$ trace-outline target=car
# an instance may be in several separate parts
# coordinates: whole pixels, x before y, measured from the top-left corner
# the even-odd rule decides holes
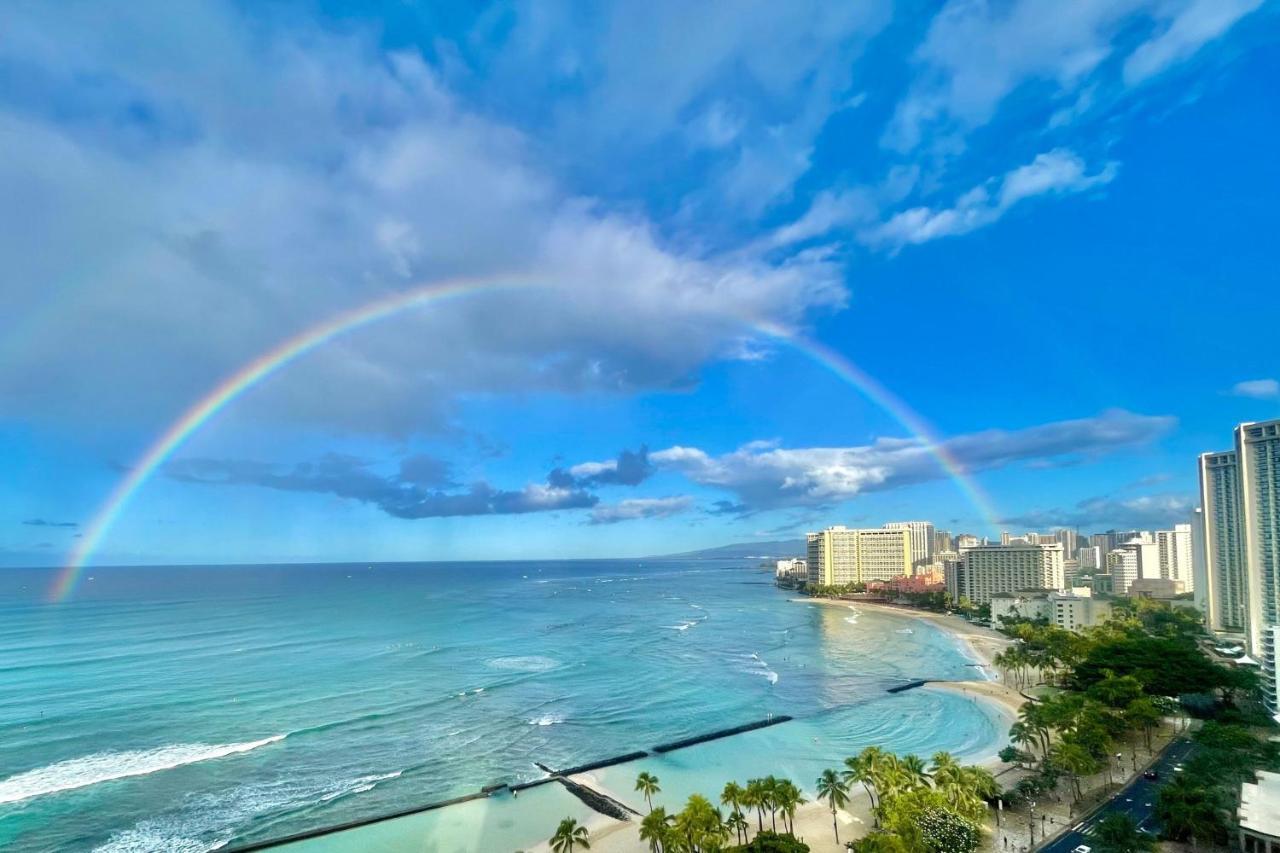
[[[1091,847],[1087,845],[1079,845],[1072,850],[1072,853],[1091,853]]]
[[[1178,764],[1173,767],[1174,772],[1183,772],[1184,768],[1182,764]]]
[[[1155,780],[1159,778],[1158,770],[1151,769],[1147,769],[1143,774],[1143,778],[1149,780]]]

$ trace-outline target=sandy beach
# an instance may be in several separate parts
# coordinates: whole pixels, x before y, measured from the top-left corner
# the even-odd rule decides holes
[[[907,619],[925,620],[956,638],[965,648],[986,677],[963,681],[929,682],[920,689],[944,691],[959,694],[986,706],[1010,723],[1015,719],[1019,708],[1026,700],[1019,692],[1002,684],[991,660],[1012,641],[993,630],[974,625],[958,617],[873,602],[823,599],[797,598],[795,602],[874,610]],[[850,802],[836,814],[840,843],[836,843],[831,812],[824,804],[811,802],[801,807],[795,816],[795,833],[817,853],[839,853],[844,850],[843,842],[865,835],[873,825],[869,796],[859,785],[850,790]],[[624,823],[602,817],[589,823],[591,850],[606,853],[642,853],[650,848],[639,837],[639,818]],[[635,792],[605,789],[595,774],[585,773],[572,777],[576,781],[593,788],[642,812],[646,810],[644,802]],[[990,752],[970,760],[997,773],[1006,767],[996,754],[1003,746],[1002,742],[992,746]],[[541,853],[550,849],[545,842],[530,850]],[[719,791],[706,791],[713,800]]]

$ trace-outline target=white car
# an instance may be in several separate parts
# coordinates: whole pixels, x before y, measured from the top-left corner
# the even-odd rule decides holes
[[[1073,849],[1071,853],[1091,853],[1091,847],[1087,845],[1079,845]]]

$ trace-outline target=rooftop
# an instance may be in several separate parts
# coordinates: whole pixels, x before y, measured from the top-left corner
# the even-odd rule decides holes
[[[1257,834],[1280,838],[1280,773],[1257,771],[1257,783],[1242,783],[1238,816],[1241,828]]]

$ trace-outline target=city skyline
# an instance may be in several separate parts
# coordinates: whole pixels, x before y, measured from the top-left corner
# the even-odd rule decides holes
[[[1275,36],[1276,11],[1253,2],[1135,5],[1127,11],[1061,7],[1056,26],[1032,26],[1025,2],[997,10],[953,2],[930,20],[904,21],[885,6],[687,19],[674,29],[664,9],[604,8],[588,21],[539,21],[520,6],[489,15],[283,4],[269,13],[208,1],[181,23],[140,6],[109,18],[30,6],[8,14],[0,118],[13,144],[0,172],[11,198],[0,242],[10,267],[0,283],[0,541],[0,565],[534,558],[653,555],[746,541],[797,538],[832,519],[863,527],[920,517],[943,529],[994,537],[1003,529],[1173,529],[1198,505],[1197,456],[1221,444],[1222,427],[1280,415],[1280,377],[1264,341],[1280,305],[1266,214],[1280,168],[1261,146],[1280,121],[1266,83],[1280,75],[1280,59],[1257,47]],[[1234,324],[1209,359],[1197,341],[1209,308]],[[645,45],[673,29],[684,33],[653,63]],[[163,70],[176,61],[190,70],[181,84]]]

